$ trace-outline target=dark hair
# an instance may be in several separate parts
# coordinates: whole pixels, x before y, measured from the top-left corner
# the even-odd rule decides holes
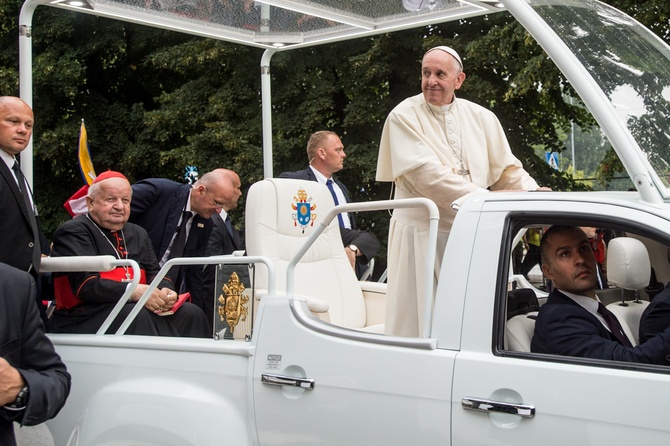
[[[581,228],[577,226],[561,225],[553,225],[544,231],[540,241],[540,250],[541,264],[549,263],[549,257],[546,246],[548,237],[557,234],[578,231],[586,236]]]

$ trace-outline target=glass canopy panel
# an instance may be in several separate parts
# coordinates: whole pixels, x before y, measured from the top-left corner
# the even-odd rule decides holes
[[[670,53],[662,41],[646,30],[637,22],[613,8],[593,0],[561,0],[539,1],[528,1],[567,45],[593,77],[609,100],[618,120],[625,125],[633,136],[654,172],[660,178],[665,189],[664,194],[668,197],[670,167]],[[626,151],[632,148],[618,148]]]
[[[247,0],[85,0],[83,9],[91,9],[97,14],[120,18],[131,18],[136,21],[151,25],[248,44],[267,47],[322,43],[418,26],[425,24],[443,22],[463,17],[501,10],[493,6],[496,2],[489,0],[266,0],[259,1]],[[68,7],[70,0],[50,0],[50,5]]]

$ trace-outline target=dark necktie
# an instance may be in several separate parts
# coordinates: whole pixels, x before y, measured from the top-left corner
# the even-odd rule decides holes
[[[189,220],[193,215],[190,211],[184,211],[182,215],[181,222],[177,228],[175,237],[170,248],[170,253],[167,260],[174,258],[183,256],[187,238],[187,224]],[[176,287],[180,287],[182,281],[179,276],[180,272],[180,267],[179,265],[173,266],[167,274],[172,280]]]
[[[326,183],[327,186],[333,198],[334,202],[336,206],[339,205],[339,204],[336,193],[333,187],[333,183],[332,179],[328,179]],[[337,216],[338,216],[339,226],[343,228],[345,226],[344,223],[342,215],[339,212]]]
[[[189,211],[184,211],[182,215],[181,222],[177,229],[176,235],[171,246],[170,250],[169,259],[177,257],[183,257],[184,250],[187,238],[187,224],[193,214]]]
[[[29,195],[28,186],[17,161],[16,160],[12,168],[14,170],[18,183],[19,188],[22,194],[23,198],[28,214],[31,227],[33,234],[33,243],[34,243],[32,255],[32,266],[37,274],[39,271],[41,260],[41,251],[40,247],[39,236],[34,209]]]
[[[227,216],[225,220],[225,224],[231,238],[233,242],[235,250],[236,249],[240,249],[241,247],[241,240],[238,232],[234,227],[232,224],[231,216]]]
[[[619,322],[616,318],[603,304],[599,302],[598,305],[598,312],[605,320],[611,332],[618,341],[623,345],[628,347],[632,347],[632,345],[627,337],[624,332]]]

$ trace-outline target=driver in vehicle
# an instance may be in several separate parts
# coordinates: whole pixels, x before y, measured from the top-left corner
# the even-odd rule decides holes
[[[670,364],[670,327],[639,346],[632,347],[615,316],[605,308],[596,295],[597,278],[595,257],[589,241],[583,230],[578,227],[555,225],[546,230],[540,242],[543,275],[553,282],[554,287],[545,304],[541,306],[535,325],[535,330],[531,345],[531,352],[600,359],[666,365]]]

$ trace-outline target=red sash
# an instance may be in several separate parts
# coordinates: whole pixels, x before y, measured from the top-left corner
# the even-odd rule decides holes
[[[72,289],[67,274],[54,278],[54,293],[57,309],[69,309],[82,304],[82,302],[76,295],[72,293]],[[126,278],[126,270],[122,267],[117,267],[114,270],[100,273],[100,278],[120,282]],[[146,274],[144,269],[141,269],[140,284],[146,284]],[[129,267],[128,271],[131,279],[133,276],[133,271]],[[89,277],[84,283],[89,280],[94,277]]]

